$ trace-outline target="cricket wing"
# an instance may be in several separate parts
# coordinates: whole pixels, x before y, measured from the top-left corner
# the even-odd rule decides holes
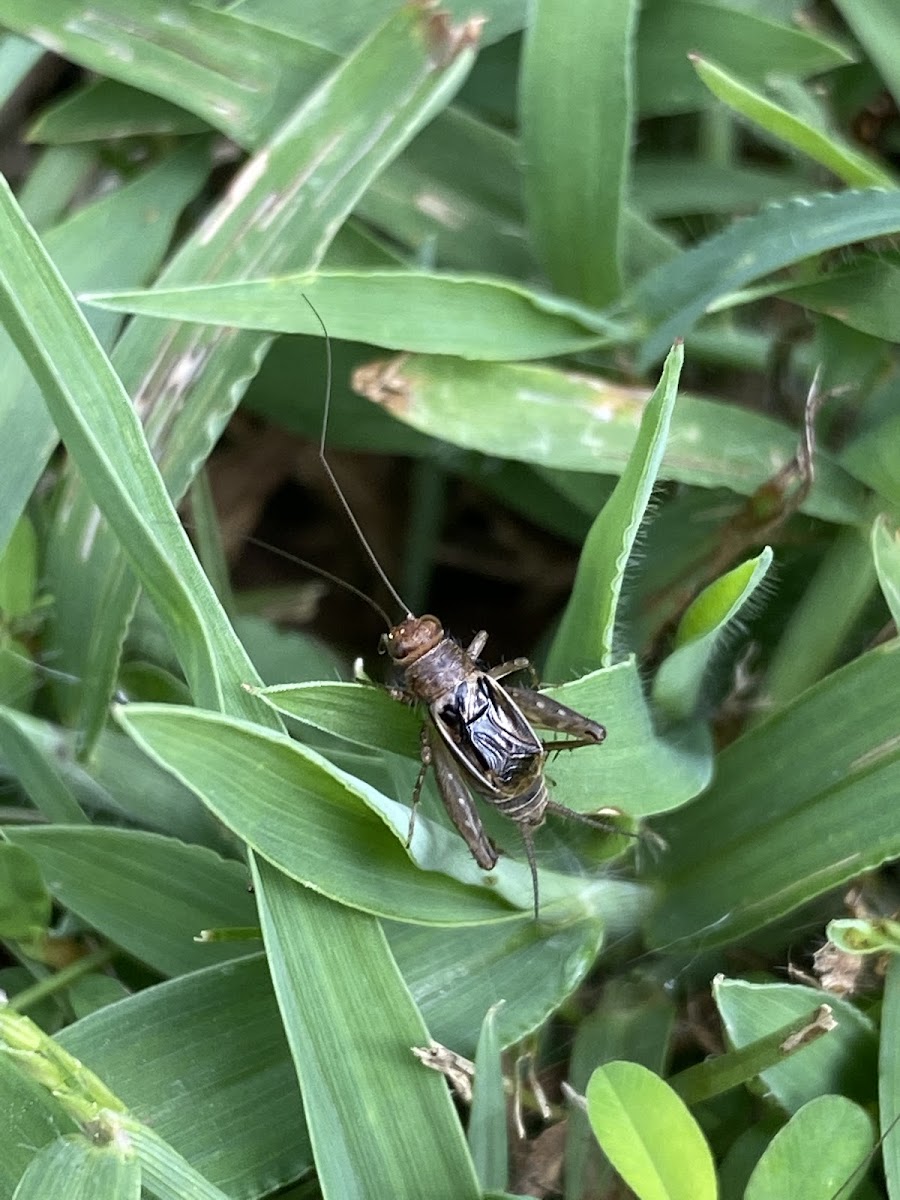
[[[435,729],[430,727],[427,733],[433,766],[441,799],[453,824],[466,843],[476,862],[485,870],[491,870],[496,864],[498,856],[485,831],[462,772]]]
[[[541,772],[543,747],[526,718],[502,686],[484,672],[477,672],[462,680],[450,695],[431,707],[433,722],[444,743],[467,773],[473,777],[477,788],[489,797],[521,789],[531,783]]]

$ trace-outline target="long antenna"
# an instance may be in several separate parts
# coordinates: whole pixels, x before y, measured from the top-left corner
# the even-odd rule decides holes
[[[332,350],[330,338],[322,317],[309,298],[304,293],[303,298],[310,308],[319,324],[324,335],[326,351],[326,394],[319,452],[320,462],[351,525],[377,573],[393,599],[407,616],[413,616],[411,610],[396,590],[371,547],[325,456],[327,430],[330,412],[333,371]]]

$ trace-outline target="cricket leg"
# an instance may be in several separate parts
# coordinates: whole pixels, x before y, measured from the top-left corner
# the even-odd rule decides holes
[[[421,796],[421,792],[427,772],[432,763],[431,747],[429,742],[425,725],[423,724],[420,737],[420,756],[421,766],[414,786],[406,846],[409,850],[413,836],[418,808]]]
[[[480,657],[482,653],[488,637],[487,631],[482,630],[477,633],[467,649],[467,653],[472,659],[477,661]]]
[[[539,728],[568,735],[568,740],[546,743],[544,749],[551,751],[573,749],[589,745],[598,745],[606,739],[606,730],[603,725],[558,702],[546,695],[531,689],[509,686],[506,691],[528,719]]]
[[[498,855],[485,831],[470,791],[460,770],[449,752],[439,740],[439,735],[427,724],[425,736],[428,740],[431,759],[434,767],[440,796],[451,821],[465,842],[477,864],[485,870],[492,870],[498,860]]]
[[[525,671],[529,673],[533,688],[538,682],[536,669],[527,657],[519,657],[508,661],[492,668],[487,672],[491,677],[498,680],[520,671]]]

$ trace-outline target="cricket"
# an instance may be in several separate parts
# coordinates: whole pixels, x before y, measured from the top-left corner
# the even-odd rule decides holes
[[[550,799],[544,767],[550,754],[603,744],[607,734],[604,725],[549,698],[537,689],[535,668],[522,656],[486,669],[480,662],[489,634],[480,630],[466,648],[447,634],[440,620],[432,615],[415,616],[396,590],[365,535],[326,457],[333,373],[331,344],[325,322],[308,297],[304,297],[323,331],[326,357],[326,391],[318,454],[320,464],[372,566],[403,615],[395,625],[377,605],[389,628],[380,641],[391,661],[395,677],[390,693],[398,700],[426,710],[421,736],[421,768],[414,788],[407,845],[411,842],[422,790],[429,768],[434,770],[440,798],[451,821],[481,869],[493,870],[500,855],[486,832],[475,802],[476,795],[518,826],[531,872],[535,921],[540,913],[539,884],[533,837],[550,812],[609,832],[618,830],[610,822],[572,810]],[[520,686],[505,682],[510,676],[527,672],[532,686]],[[542,741],[539,731],[562,736]]]

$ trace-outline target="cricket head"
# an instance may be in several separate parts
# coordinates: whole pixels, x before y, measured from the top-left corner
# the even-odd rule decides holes
[[[416,617],[408,615],[402,622],[392,627],[382,638],[382,647],[394,661],[402,663],[414,661],[439,644],[445,637],[443,628],[439,620],[431,615]]]

